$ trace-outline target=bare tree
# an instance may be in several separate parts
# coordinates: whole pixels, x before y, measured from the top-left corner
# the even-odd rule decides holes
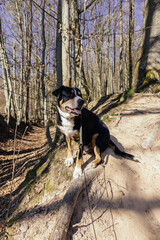
[[[129,86],[130,90],[132,87],[133,71],[133,55],[134,39],[134,0],[129,0]]]
[[[96,15],[98,11],[98,16],[100,13],[100,8],[99,10],[101,3],[97,3],[95,6],[94,11],[94,15],[95,19],[94,23],[95,37],[94,35],[95,49],[95,54],[96,64],[97,80],[95,84],[96,84],[97,96],[97,97],[101,97],[101,76],[102,72],[100,71],[102,71],[101,56],[101,41],[100,37],[98,33],[99,27],[97,23],[97,20]],[[101,18],[99,17],[98,18],[99,25],[101,22]]]
[[[77,0],[72,0],[70,1],[71,7],[71,31],[72,43],[71,52],[73,60],[72,69],[73,67],[73,84],[76,85],[77,85],[78,75],[77,75],[80,63],[80,48],[81,44],[80,39],[80,25],[79,18],[78,7]]]
[[[124,0],[120,0],[119,4],[120,8],[119,6],[120,12],[120,51],[119,58],[120,68],[119,66],[120,70],[120,89],[122,92],[123,88],[123,20],[122,5],[122,1]]]
[[[116,4],[115,0],[113,2],[113,93],[116,89],[117,92],[118,88],[116,78],[116,63],[117,61],[116,56],[117,51],[117,47],[116,43],[117,45],[116,39],[117,41],[116,37],[117,25],[117,17]]]
[[[69,0],[62,0],[62,73],[63,85],[68,86],[72,85],[71,84],[70,71],[70,48],[69,25]]]
[[[29,99],[30,87],[29,80],[30,82],[31,67],[31,63],[32,45],[33,38],[32,29],[32,23],[33,19],[32,6],[32,0],[29,0],[29,11],[27,11],[27,18],[29,18],[30,19],[26,19],[24,16],[25,22],[25,46],[26,44],[25,51],[25,58],[26,62],[25,71],[25,76],[26,94],[26,99],[24,112],[25,122],[28,123],[29,121]]]
[[[11,80],[10,69],[8,61],[8,58],[5,49],[3,38],[2,30],[1,19],[0,20],[0,59],[2,67],[3,79],[4,85],[4,89],[6,104],[7,122],[7,124],[9,124],[11,115],[11,106],[12,88],[12,84]]]
[[[42,68],[41,73],[41,79],[42,95],[43,100],[44,116],[44,123],[46,131],[46,135],[48,142],[49,146],[52,147],[52,141],[49,130],[48,124],[47,107],[47,97],[45,91],[44,76],[45,78],[45,53],[46,47],[45,30],[45,0],[43,0],[42,5],[42,18],[41,22],[42,28],[42,33],[41,37],[42,43],[42,51],[41,68]]]
[[[23,32],[23,27],[21,11],[21,4],[23,3],[16,0],[15,5],[16,3],[16,9],[18,24],[19,28],[20,40],[20,52],[21,56],[20,57],[21,61],[20,66],[20,70],[19,91],[19,98],[18,115],[17,113],[18,119],[17,118],[18,126],[21,122],[23,117],[23,109],[24,111],[23,104],[24,99],[23,96],[23,89],[24,73],[24,49]]]
[[[56,45],[56,64],[57,80],[57,87],[60,87],[62,84],[63,79],[62,78],[62,0],[58,0],[58,15],[57,28]]]
[[[110,0],[108,0],[108,10],[107,23],[108,27],[107,36],[107,94],[111,94],[112,92],[112,85],[111,70],[111,63],[110,59],[113,57],[110,57],[111,53],[111,47],[112,49],[111,44],[111,4]]]

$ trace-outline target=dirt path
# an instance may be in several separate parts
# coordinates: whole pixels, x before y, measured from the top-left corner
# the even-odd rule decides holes
[[[111,150],[107,150],[110,154],[106,161],[103,173],[89,186],[87,196],[85,191],[80,196],[71,224],[68,235],[68,240],[72,239],[75,240],[83,239],[114,240],[116,239],[121,240],[160,240],[160,189],[159,185],[160,181],[160,123],[155,134],[155,138],[150,146],[146,149],[146,141],[150,142],[148,136],[152,136],[153,130],[160,118],[160,99],[156,97],[146,95],[141,98],[138,96],[129,101],[129,104],[123,106],[118,117],[113,117],[112,121],[109,125],[111,133],[125,148],[125,150],[133,154],[139,159],[140,163],[136,163],[131,161],[117,158]],[[88,204],[88,199],[90,204]]]
[[[140,162],[135,162],[119,158],[109,149],[102,154],[104,161],[104,167],[102,173],[80,194],[71,222],[68,233],[67,240],[128,240],[160,240],[160,176],[159,172],[160,168],[160,125],[156,123],[160,122],[160,97],[146,94],[142,96],[136,95],[126,103],[109,113],[109,117],[101,116],[105,120],[112,119],[108,124],[110,131],[118,145],[136,156]],[[39,191],[41,195],[41,199],[36,202],[34,207],[29,205],[30,200],[28,200],[27,209],[20,220],[16,222],[8,232],[8,239],[24,240],[46,240],[48,239],[54,225],[57,211],[65,192],[68,187],[68,181],[64,181],[59,187],[50,193]],[[86,154],[83,161],[87,161],[91,156]],[[64,151],[58,158],[65,158]],[[73,167],[69,170],[73,171]],[[39,187],[36,184],[35,188]]]

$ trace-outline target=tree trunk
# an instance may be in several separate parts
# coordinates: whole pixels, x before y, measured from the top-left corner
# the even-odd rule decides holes
[[[22,18],[20,9],[20,5],[19,1],[16,0],[16,9],[18,21],[20,36],[20,48],[21,56],[20,71],[20,75],[19,86],[20,84],[19,91],[19,96],[18,113],[18,117],[17,121],[18,125],[21,123],[23,116],[23,100],[24,102],[23,93],[23,88],[24,72],[24,48],[23,33],[22,22]]]
[[[100,39],[98,35],[97,37],[99,29],[98,28],[97,20],[96,15],[98,11],[99,14],[99,9],[97,12],[97,5],[95,5],[94,12],[95,21],[94,24],[94,29],[95,35],[94,39],[95,45],[95,53],[96,69],[97,74],[96,81],[96,97],[101,97],[101,52]],[[100,21],[100,18],[97,19]]]
[[[56,44],[56,64],[57,80],[57,88],[59,88],[62,84],[63,81],[62,76],[62,0],[59,0],[58,3],[58,16],[57,27]]]
[[[42,39],[41,37],[42,43],[42,52],[41,69],[42,67],[41,75],[41,79],[42,95],[43,100],[44,114],[44,124],[46,131],[46,135],[48,142],[49,145],[52,149],[52,140],[50,135],[48,123],[47,108],[47,98],[45,92],[44,75],[45,77],[45,53],[46,47],[45,30],[45,22],[44,24],[45,16],[45,0],[43,0],[42,7],[42,19],[41,23],[42,29]]]
[[[29,99],[30,89],[29,85],[31,69],[31,63],[32,45],[32,21],[33,17],[32,10],[32,0],[30,0],[29,11],[28,16],[29,14],[29,19],[26,19],[28,20],[26,24],[26,20],[25,17],[24,15],[25,23],[25,43],[26,47],[25,50],[26,54],[25,61],[26,61],[25,68],[25,77],[26,95],[25,109],[24,111],[25,123],[28,123],[29,121]]]
[[[1,58],[0,59],[2,63],[2,71],[3,75],[4,89],[6,104],[7,122],[7,124],[9,124],[11,115],[11,105],[12,89],[12,85],[10,71],[8,60],[8,58],[5,49],[4,45],[2,32],[1,19],[0,20],[0,54]]]
[[[122,92],[123,88],[123,22],[122,7],[122,0],[120,0],[120,4],[119,2],[120,6],[120,49],[119,60],[120,76],[120,89]]]
[[[79,68],[80,62],[80,26],[79,22],[78,7],[77,0],[71,0],[70,5],[71,3],[71,29],[72,41],[73,63],[73,81],[75,86],[79,85],[78,84],[77,80],[77,73]]]
[[[18,97],[19,85],[17,83],[16,67],[16,61],[17,61],[16,57],[17,59],[16,50],[16,45],[14,45],[13,48],[13,82],[14,80],[13,89],[14,97],[15,103],[14,101],[15,109],[15,118],[17,118],[18,106]]]
[[[129,89],[133,88],[132,87],[133,71],[133,55],[134,39],[134,0],[129,0]]]
[[[108,67],[107,72],[107,95],[111,94],[112,92],[112,86],[111,71],[111,66],[112,68],[110,60],[112,57],[112,55],[110,58],[111,52],[111,48],[110,44],[111,40],[110,32],[111,24],[111,5],[110,0],[108,0],[108,20],[107,18],[108,26],[107,42],[107,69]]]
[[[114,10],[114,16],[113,21],[114,21],[113,25],[114,23],[113,34],[113,91],[117,91],[118,89],[118,87],[116,83],[117,82],[116,79],[116,38],[117,22],[117,16],[115,10],[115,0],[114,0],[113,4]]]
[[[69,0],[62,0],[62,73],[63,85],[68,86],[72,85],[71,84],[70,71],[70,43],[69,38],[70,40],[69,33]]]
[[[160,1],[158,0],[145,0],[144,24],[144,29],[142,47],[141,55],[139,60],[136,66],[135,73],[135,78],[134,80],[135,84],[135,88],[138,90],[143,84],[147,84],[151,81],[155,80],[159,80],[160,76],[160,60],[159,62],[160,56],[160,29],[159,25],[160,9]]]
[[[124,53],[123,57],[124,61],[123,59],[124,62],[123,67],[124,83],[124,88],[127,89],[129,88],[129,66],[128,62],[129,64],[129,60],[128,49],[129,49],[128,44],[129,43],[128,38],[128,34],[126,33],[124,33],[124,38],[123,45]]]

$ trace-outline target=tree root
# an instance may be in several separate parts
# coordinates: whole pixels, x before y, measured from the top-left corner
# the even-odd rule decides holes
[[[98,175],[99,175],[103,168],[102,164],[101,166],[100,164],[98,167],[94,169],[88,170],[85,172],[84,172],[83,176],[79,177],[78,179],[74,179],[71,183],[71,184],[63,199],[62,204],[58,213],[55,226],[50,236],[49,240],[65,240],[67,235],[68,230],[72,215],[77,202],[78,197],[82,190]]]

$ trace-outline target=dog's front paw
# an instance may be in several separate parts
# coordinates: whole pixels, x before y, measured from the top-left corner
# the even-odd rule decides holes
[[[66,160],[64,162],[67,167],[71,166],[73,163],[74,162],[73,157],[69,157],[71,158],[66,158]]]
[[[73,175],[73,176],[75,179],[82,175],[82,169],[80,168],[75,167],[75,169]]]

